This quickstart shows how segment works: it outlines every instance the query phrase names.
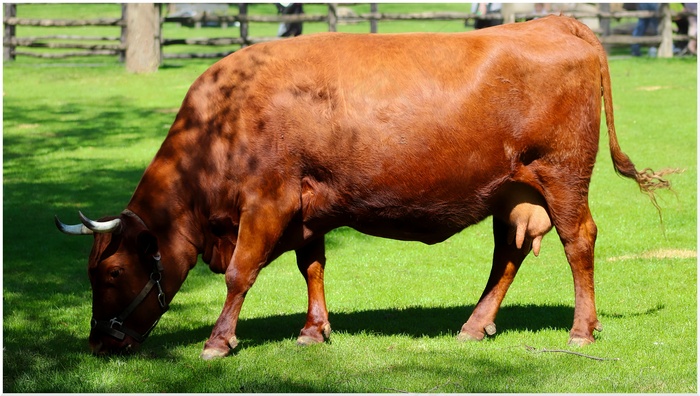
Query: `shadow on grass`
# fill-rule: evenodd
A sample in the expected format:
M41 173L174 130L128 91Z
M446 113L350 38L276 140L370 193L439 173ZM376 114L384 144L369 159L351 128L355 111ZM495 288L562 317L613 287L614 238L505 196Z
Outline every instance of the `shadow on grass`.
M3 152L5 160L22 159L26 160L46 153L60 151L70 151L85 147L127 146L137 144L148 138L165 138L167 131L162 127L173 122L175 115L159 113L152 109L139 108L130 103L129 98L121 96L114 96L95 100L102 101L99 105L86 103L89 99L82 102L74 102L47 104L40 103L31 105L17 104L7 99L3 105L3 126L12 133L3 133ZM56 168L60 168L62 164L56 164Z
M379 336L438 337L448 335L456 335L473 310L473 305L447 307L411 307L403 309L383 309L337 313L330 312L329 317L333 331L354 335L361 334L370 334ZM560 305L515 305L502 308L496 321L499 333L506 331L537 331L547 329L554 329L566 332L572 324L573 316L573 307ZM306 319L306 313L295 313L257 318L241 319L238 324L237 333L240 342L238 350L259 346L271 342L297 337ZM143 348L148 348L148 343L153 348L181 343L190 343L194 340L207 340L215 323L210 326L202 326L192 329L184 329L169 333L155 333Z
M102 359L109 368L115 358L121 361L131 361L138 367L148 361L171 364L182 357L173 352L179 346L190 346L194 343L204 342L209 336L214 323L194 327L182 324L172 331L157 330L134 355L98 358L89 356L86 340L88 325L79 330L86 332L78 335L73 327L61 324L61 320L51 316L51 305L79 303L80 297L57 294L43 303L24 306L14 306L11 310L21 314L30 324L20 332L13 331L4 333L4 392L73 392L74 383L51 382L44 379L34 383L30 378L46 372L56 375L67 370L71 377L76 377L72 370L96 359ZM349 312L331 313L330 320L335 332L352 335L426 337L453 337L473 309L473 304L444 307L424 307L418 306L401 309L388 308ZM561 331L564 339L573 318L573 307L562 305L513 305L501 308L497 322L499 332L555 330ZM237 333L241 342L236 353L279 341L293 343L305 320L305 313L293 313L240 320ZM244 381L229 384L224 389L235 392L280 392L363 391L362 384L342 383L304 384L282 376L278 378L248 378ZM229 374L230 358L195 369L197 378L186 376L169 377L165 369L160 380L150 375L149 380L163 382L168 390L189 391L220 389L220 385L211 384L214 378ZM436 364L433 359L421 359L421 367L410 361L396 363L392 370L418 370L422 372L440 372L440 378L460 378L481 365L470 358L470 363L462 368ZM431 387L440 386L439 392L499 392L506 388L490 388L501 381L484 382L457 382L431 384L425 388L411 391L428 392ZM494 367L494 361L483 361L491 377L504 378L517 372L522 376L530 377L530 367L508 366ZM648 309L638 315L654 315L658 309ZM310 359L305 364L318 365L324 364ZM175 308L166 315L183 314ZM376 383L372 391L391 391L391 389L376 390ZM537 376L533 373L531 380L537 382Z

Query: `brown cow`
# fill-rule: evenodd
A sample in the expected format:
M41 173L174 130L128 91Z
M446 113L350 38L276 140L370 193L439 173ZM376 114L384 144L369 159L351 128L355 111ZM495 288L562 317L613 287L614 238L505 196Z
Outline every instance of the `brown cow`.
M201 254L215 272L224 273L228 292L223 309L201 354L204 359L226 356L237 344L235 332L241 306L260 270L285 251L295 250L300 271L307 281L309 302L306 323L298 338L301 344L325 341L331 333L324 293L324 234L342 225L376 236L433 243L443 241L466 227L492 216L495 245L492 271L482 296L458 338L479 340L495 331L494 321L503 297L532 245L538 254L542 236L555 226L574 276L575 313L569 342L580 345L594 342L593 329L601 329L595 310L593 267L596 227L588 207L588 187L598 148L602 95L614 166L618 173L635 180L646 193L668 185L661 173L639 172L618 145L614 127L610 80L606 55L595 35L584 25L566 17L547 18L459 34L395 34L391 35L319 34L250 46L217 62L193 83L167 136L121 215L94 222L82 216L82 224L71 226L56 222L65 233L96 235L89 261L89 275L93 290L93 326L89 340L94 353L107 353L139 345L153 328Z

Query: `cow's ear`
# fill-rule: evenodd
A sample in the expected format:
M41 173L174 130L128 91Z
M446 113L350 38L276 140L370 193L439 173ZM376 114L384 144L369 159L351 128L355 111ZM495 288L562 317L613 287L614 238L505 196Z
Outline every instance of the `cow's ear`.
M156 236L149 231L142 231L137 237L137 247L140 253L147 255L155 255L158 251L158 242Z

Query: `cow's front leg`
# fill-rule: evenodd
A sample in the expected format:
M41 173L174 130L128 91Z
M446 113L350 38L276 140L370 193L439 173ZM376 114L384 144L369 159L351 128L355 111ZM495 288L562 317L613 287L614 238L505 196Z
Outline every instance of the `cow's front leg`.
M306 280L308 293L308 307L306 323L304 327L301 331L297 341L298 345L307 345L324 342L330 338L331 328L328 319L328 314L326 306L324 290L325 246L324 238L322 237L311 242L302 248L296 250L297 263L300 271Z
M262 268L267 264L287 222L288 216L283 216L272 204L266 207L248 208L241 216L237 243L231 262L228 266L225 275L227 290L227 294L223 310L216 323L200 357L206 360L227 356L238 344L235 333L238 319L246 294L252 286Z
M226 280L228 291L223 310L216 322L210 337L206 342L202 353L199 357L206 360L227 356L238 344L235 334L236 325L245 296L259 273L259 269L249 268L244 268L238 265L234 262L228 268L226 275Z
M468 321L463 325L458 337L459 341L474 340L482 340L486 334L493 335L497 331L494 322L502 301L522 262L528 253L530 249L519 249L515 243L509 243L509 225L505 222L493 217L493 230L495 242L492 267L486 287L478 303Z

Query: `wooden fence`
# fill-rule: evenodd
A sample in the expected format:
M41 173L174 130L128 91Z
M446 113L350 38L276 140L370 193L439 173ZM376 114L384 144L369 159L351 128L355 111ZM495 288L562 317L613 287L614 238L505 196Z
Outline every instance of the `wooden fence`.
M238 14L221 16L209 15L183 18L161 17L161 4L128 4L122 5L122 18L103 18L87 20L43 19L16 18L16 4L4 4L4 60L11 60L18 56L30 56L48 58L95 55L117 55L126 63L127 69L135 72L154 71L163 59L182 58L219 58L231 52L205 53L165 53L161 50L169 45L242 46L280 39L279 37L250 37L249 32L249 23L280 23L309 22L326 23L329 31L337 31L337 26L343 23L370 22L370 32L378 32L378 21L417 20L468 20L478 18L502 19L507 23L539 17L543 14L507 12L506 6L501 14L480 16L465 12L379 13L377 4L371 4L370 12L350 15L340 14L338 5L333 3L327 4L328 13L322 14L271 15L249 15L247 4L238 4ZM601 30L597 32L603 44L634 44L659 45L658 57L672 57L672 42L688 40L689 36L673 35L671 19L695 14L673 12L667 4L663 4L658 12L642 11L625 11L611 12L608 4L601 4L600 10L595 12L572 11L561 14L577 18L597 18L600 22ZM180 39L169 39L161 36L162 24L173 22L187 24L218 24L239 26L239 37ZM26 37L16 38L16 26L119 26L122 34L118 37L88 37L61 35ZM659 17L659 35L638 37L611 34L609 20L622 18ZM23 51L22 47L47 48L67 48L81 50L72 52L50 53ZM143 43L144 37L154 40L153 43ZM58 42L54 40L69 40L72 42Z
M126 28L124 18L103 18L84 20L52 19L36 19L16 18L16 12L17 4L4 4L4 33L3 37L4 61L14 60L16 56L27 56L45 58L61 58L77 56L108 55L116 55L123 59L126 46L124 39ZM81 26L116 26L121 27L121 36L106 36L96 37L72 35L50 35L26 37L16 37L16 26L68 27ZM73 49L78 51L55 53L27 51L19 48L34 48Z
M370 22L370 33L377 33L379 21L422 20L467 20L479 18L486 19L503 19L505 23L520 21L542 17L544 14L526 13L497 13L479 16L473 13L461 12L386 13L377 12L377 3L371 3L372 12L353 15L338 15L338 4L328 4L328 14L266 15L247 15L247 5L241 3L238 15L224 16L203 15L196 18L164 18L165 22L193 23L204 24L208 23L232 25L236 23L240 23L240 37L234 38L185 39L181 40L163 40L163 45L185 44L216 45L239 44L243 46L280 39L279 37L249 37L248 32L248 24L252 22L284 23L307 22L324 22L328 24L328 31L337 31L337 25L344 23ZM574 11L560 13L577 19L596 18L601 21L602 30L596 32L603 44L617 45L628 45L636 43L652 45L672 45L672 41L688 41L689 35L673 35L672 23L673 17L686 17L695 13L673 12L667 4L663 4L658 12L646 11L609 11L609 4L601 4L601 10L597 12ZM613 35L609 27L611 19L632 18L656 17L660 19L658 36L648 36L634 37L630 35ZM207 54L164 55L168 58L207 57ZM672 53L665 54L660 50L659 57L671 57Z

